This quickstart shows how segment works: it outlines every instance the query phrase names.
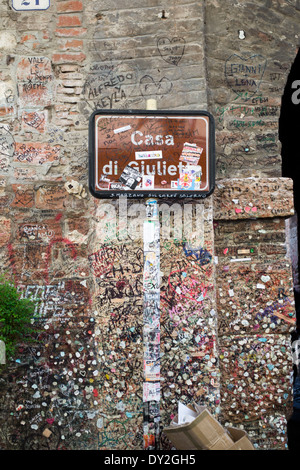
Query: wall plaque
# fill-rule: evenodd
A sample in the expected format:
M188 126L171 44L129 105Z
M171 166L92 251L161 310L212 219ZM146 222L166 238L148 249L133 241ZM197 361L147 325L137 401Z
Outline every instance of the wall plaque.
M124 195L141 198L146 197L206 197L213 192L215 177L215 154L214 139L215 131L213 117L206 111L191 112L181 111L150 111L132 110L128 111L102 110L94 112L90 119L89 130L89 185L91 194L97 198L106 198Z

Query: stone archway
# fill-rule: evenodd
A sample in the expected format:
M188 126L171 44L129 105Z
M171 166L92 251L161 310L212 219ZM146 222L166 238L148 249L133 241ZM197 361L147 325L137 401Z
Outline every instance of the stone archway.
M299 145L300 115L300 49L298 49L295 59L291 67L284 90L281 103L281 110L279 120L279 138L281 142L282 172L282 176L293 179L293 188L295 215L288 222L289 244L290 255L293 265L294 290L297 321L299 325L300 317L300 292L299 269L300 239L300 188L298 179L299 169L299 160L297 157Z

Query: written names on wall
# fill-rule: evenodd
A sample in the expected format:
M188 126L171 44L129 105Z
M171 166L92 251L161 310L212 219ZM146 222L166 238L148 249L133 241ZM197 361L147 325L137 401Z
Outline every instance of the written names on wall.
M54 94L54 77L50 59L43 56L34 56L30 57L23 57L19 62L17 66L17 81L20 105L23 107L30 105L31 108L34 107L46 106L51 105Z

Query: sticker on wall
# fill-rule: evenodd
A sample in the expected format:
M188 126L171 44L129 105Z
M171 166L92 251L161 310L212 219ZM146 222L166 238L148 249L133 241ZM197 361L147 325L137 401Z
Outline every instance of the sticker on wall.
M179 160L184 162L194 164L192 165L197 165L199 161L201 154L203 150L202 148L197 146L196 144L184 143L184 146L180 157Z
M154 187L154 175L143 175L143 188L148 189L153 189Z
M50 6L50 0L12 0L12 8L15 10L19 11L40 10L47 10Z
M124 168L123 172L120 177L119 181L125 185L127 187L131 189L135 189L135 187L139 184L142 179L142 175L134 168L132 168L128 165Z
M161 159L163 158L162 153L161 151L145 151L141 152L135 152L135 156L136 160L148 160L157 159Z
M155 401L160 401L160 384L159 382L157 383L143 383L143 400L144 402Z

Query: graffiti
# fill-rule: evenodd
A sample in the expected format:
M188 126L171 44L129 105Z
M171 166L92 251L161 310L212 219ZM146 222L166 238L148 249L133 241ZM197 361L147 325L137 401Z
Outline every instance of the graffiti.
M111 69L100 70L100 73L95 73L95 69L89 74L82 91L83 102L81 105L83 113L90 115L94 111L98 109L111 109L115 107L120 108L133 93L137 82L137 71L125 64L121 64Z
M7 126L3 125L0 125L0 157L10 157L14 154L15 146L15 142L12 134L7 130Z
M59 159L60 146L51 146L48 144L39 143L17 143L14 155L14 160L21 163L28 163L36 165L40 165L56 161Z
M45 106L50 105L53 97L54 89L54 76L52 70L50 59L41 56L39 57L25 57L20 60L17 67L17 80L20 103L24 106L28 105L35 106Z
M168 63L172 65L178 65L183 56L185 48L185 42L184 38L178 37L173 37L171 40L167 37L162 37L157 40L157 44L158 50L162 58Z
M76 188L84 185L88 159L87 120L94 110L143 109L148 98L165 101L161 109L183 109L185 102L196 109L201 99L206 107L205 59L199 53L203 39L194 25L202 10L189 5L177 26L178 12L163 11L159 17L160 31L151 29L152 45L141 25L149 23L149 9L99 12L90 8L90 31L82 39L87 58L85 65L72 62L72 49L81 43L64 35L84 33L84 28L57 28L56 33L64 37L66 63L53 63L45 56L23 57L13 44L14 56L4 55L1 119L12 126L0 125L0 202L3 212L0 222L1 270L10 273L22 296L37 300L34 321L38 328L32 344L20 343L15 358L0 378L0 448L31 450L97 449L134 450L144 447L170 449L170 443L161 432L176 412L178 403L201 403L217 414L221 411L224 422L242 420L243 426L261 427L262 441L274 444L268 429L283 423L276 415L272 423L266 413L285 413L289 390L286 377L289 371L287 339L289 328L294 326L291 277L285 263L273 263L280 256L286 256L284 230L264 225L257 216L284 218L290 207L281 185L275 179L267 183L260 178L251 178L248 186L237 180L216 193L213 200L190 204L187 199L175 204L168 200L158 206L159 226L154 240L150 229L144 246L143 221L146 215L145 205L115 200L108 205L88 198L75 198ZM261 55L236 52L226 59L222 88L217 70L222 60L222 50L210 52L208 47L212 92L210 96L217 122L218 172L243 172L243 178L277 171L279 159L277 143L278 92L286 67L267 69L267 60ZM132 142L156 143L160 151L167 139L171 149L177 151L176 140L184 135L188 143L197 137L197 130L171 126L170 131L164 132L152 121L146 131L132 131ZM114 159L103 178L113 174L122 159L122 149L128 148L122 132L115 134L111 125L105 129L105 143L114 146ZM47 27L37 33L18 38L23 50L34 50L42 39L43 50L51 52ZM143 173L169 174L165 156L152 167L142 153L133 166ZM252 218L253 225L248 226L237 217ZM213 234L213 217L221 221ZM129 24L132 31L128 38L125 33ZM265 96L265 89L274 93L273 97ZM271 192L270 201L260 196ZM298 100L300 91L295 88L294 98ZM249 262L241 262L241 256L248 256ZM77 15L86 23L86 14ZM255 263L260 256L266 263ZM137 21L127 21L133 14ZM225 103L230 93L234 99Z
M186 271L172 271L169 276L169 286L173 291L177 293L180 298L184 298L198 302L202 302L206 296L209 289L213 287L213 285L202 281L197 277L191 274L189 277Z
M36 318L47 318L50 314L53 319L68 317L69 314L76 311L77 312L84 310L85 305L89 303L89 295L86 288L79 282L73 281L61 281L57 284L41 285L36 284L23 286L22 296L36 300L38 300L35 311Z
M200 266L206 265L210 263L212 259L212 255L206 249L202 248L196 249L188 247L190 246L186 243L184 243L183 248L184 253L187 257L191 257L199 262Z
M0 125L0 173L3 174L7 174L9 170L10 166L10 158L13 156L15 148L15 141L13 136L10 132L5 125Z
M144 75L140 80L140 89L143 96L147 98L152 97L158 97L162 95L168 94L171 90L173 85L171 81L166 77L161 78L159 81L155 81L152 76L148 75Z
M21 239L26 240L44 241L48 241L53 238L54 238L55 234L54 230L46 224L31 224L27 223L29 224L22 224L19 228L19 235Z
M245 100L247 100L253 96L258 90L266 69L267 61L262 55L252 55L248 57L242 57L236 54L232 54L225 62L225 77L229 88L241 97L241 94L246 93Z
M71 257L75 260L77 256L77 252L72 242L65 238L54 238L46 245L40 245L35 243L14 247L10 242L7 246L10 264L15 280L16 284L18 284L26 279L33 277L37 279L43 279L49 285L49 271L51 263L51 253L53 246L60 243L67 246L70 250ZM32 234L32 229L30 226L29 230ZM26 226L22 228L26 231ZM34 233L36 233L36 228L34 228Z
M46 117L46 111L42 112L36 112L24 112L22 116L22 123L24 127L24 128L33 130L33 129L38 131L38 132L42 133L45 131Z
M125 244L110 244L94 253L89 255L87 255L95 277L98 278L102 276L107 279L121 278L127 274L136 275L142 273L143 266L142 262L143 256L142 248L137 248L136 252L132 254L130 247Z
M116 254L116 250L111 247L107 247L106 249L102 248L97 252L89 255L88 259L89 259L95 277L100 277L104 274L106 274L113 270L114 270L114 261ZM121 270L124 269L120 266Z

